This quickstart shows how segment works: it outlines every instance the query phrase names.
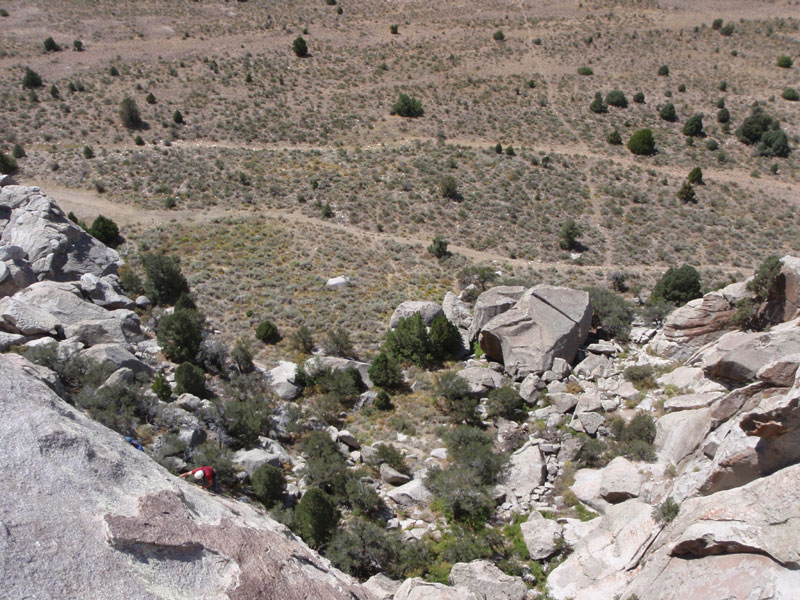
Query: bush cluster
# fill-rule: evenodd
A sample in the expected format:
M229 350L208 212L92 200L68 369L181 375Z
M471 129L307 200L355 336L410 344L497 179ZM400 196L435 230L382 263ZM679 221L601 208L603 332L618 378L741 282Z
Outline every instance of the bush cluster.
M746 117L735 133L741 142L750 145L756 145L756 154L763 156L787 157L790 151L787 134L780 128L779 121L766 113L761 107L754 107L750 115Z
M442 315L437 316L431 323L429 332L418 312L409 317L400 319L395 329L387 332L383 347L383 351L399 362L408 362L421 366L428 366L449 359L458 353L463 347L461 336L456 327Z
M443 437L451 463L446 469L434 468L430 470L425 482L434 494L436 504L445 514L450 521L461 522L473 527L479 527L487 520L493 509L491 488L497 481L507 459L506 455L494 453L492 435L474 427L463 425L445 432Z
M670 267L657 282L651 293L651 300L667 302L680 306L694 299L702 296L700 276L696 269L688 264L677 268Z
M146 274L145 287L145 292L154 304L168 305L175 303L182 294L188 294L189 290L188 283L181 270L179 262L176 258L166 255L144 253L140 258Z
M592 308L592 325L597 329L601 329L621 341L627 341L634 315L634 307L621 296L605 288L593 287L588 289Z
M390 114L403 117L416 118L422 116L424 113L421 102L417 99L404 93L400 93L397 101L391 108Z

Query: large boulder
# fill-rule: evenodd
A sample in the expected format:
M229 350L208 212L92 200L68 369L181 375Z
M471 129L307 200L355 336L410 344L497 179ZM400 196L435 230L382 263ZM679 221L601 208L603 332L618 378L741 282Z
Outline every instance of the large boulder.
M435 318L443 314L442 307L438 303L430 301L404 301L395 310L390 319L390 328L393 329L398 326L400 319L408 318L416 314L420 315L424 324L429 327Z
M511 455L503 479L502 487L506 490L507 499L513 503L517 502L526 503L530 502L534 490L545 482L547 474L546 461L538 444L528 441Z
M135 306L134 301L127 297L122 292L119 278L115 275L108 275L101 278L91 273L86 273L80 277L80 285L82 292L90 298L93 303L108 309L127 308L131 308Z
M538 511L533 510L526 522L521 524L521 532L530 556L530 560L544 560L556 553L559 549L561 544L563 529L556 521L543 517Z
M521 286L497 286L480 294L476 300L473 315L473 321L469 331L469 335L472 340L476 339L483 327L494 317L511 309L524 294L525 288Z
M404 581L394 595L394 600L485 600L469 590L447 586L443 584L439 583L428 582L420 578L412 578Z
M44 195L38 187L7 186L0 188L0 224L4 219L8 221L0 235L0 244L20 247L26 256L26 260L35 275L40 279L46 278L58 281L69 281L79 279L84 273L91 273L99 277L115 273L121 261L118 254L94 238L68 219L52 199Z
M301 387L296 384L297 366L295 363L287 361L280 361L278 366L267 372L266 376L267 382L271 390L282 400L292 400L298 397L301 391Z
M425 486L422 480L418 478L412 480L405 484L390 490L386 495L397 504L405 507L426 505L432 501L433 497L431 493Z
M489 368L478 366L472 366L459 371L457 375L468 382L471 394L478 396L484 395L494 389L502 387L507 383L506 378L501 374Z
M442 304L442 310L446 318L460 330L469 331L473 321L473 317L470 305L465 302L452 292L448 291L445 295Z
M521 578L507 575L487 560L477 560L467 563L457 563L453 565L449 577L450 585L470 591L482 600L526 600L527 587Z
M304 362L304 368L307 373L312 374L316 373L323 369L340 370L351 368L355 368L361 376L363 383L369 388L374 386L369 376L368 370L371 364L344 358L331 356L315 356Z
M131 369L134 373L138 374L142 373L151 376L153 372L152 368L132 354L125 346L119 344L109 343L107 344L99 344L87 349L80 353L80 357L91 362L100 364L111 368L115 370L119 368L124 367Z
M673 311L666 319L663 330L652 340L651 346L657 354L679 360L685 360L700 348L722 336L726 331L733 328L733 317L736 312L735 302L750 296L745 282L738 282L700 297Z
M402 583L402 582L392 579L382 573L378 573L364 582L363 587L370 591L377 600L392 600Z
M254 448L247 450L240 450L234 453L231 461L243 469L252 477L253 473L260 467L265 464L269 464L276 467L282 467L283 457L279 454L270 452L260 448Z
M64 334L66 338L73 338L88 346L110 343L123 344L128 341L124 332L120 321L112 317L104 319L81 321L69 325L64 328Z
M372 600L372 595L306 547L283 526L254 506L211 493L173 476L149 457L126 443L122 436L100 425L58 398L47 386L0 355L0 463L4 468L4 488L0 511L0 552L2 563L4 598L125 598L131 600L179 598L280 598L286 600Z
M800 258L787 255L781 259L781 269L774 282L765 310L765 317L773 324L795 319L800 317Z
M574 368L573 373L578 377L582 379L593 381L600 378L608 378L615 374L615 370L611 361L607 356L599 354L588 354L585 359Z
M40 281L15 294L13 298L48 312L64 326L74 324L81 321L100 320L108 318L112 314L105 309L85 300L82 296L79 288L73 283L49 281Z
M18 246L0 245L0 297L9 296L33 283L37 280L36 275L30 267L26 260L24 250Z
M703 408L695 410L687 410L671 413L663 416L656 421L656 436L654 442L660 460L668 464L678 465L698 448L705 438L711 428L711 420L710 409Z
M758 372L763 367L778 360L787 355L800 352L800 318L774 327L769 332L731 332L724 335L713 345L699 353L698 359L707 376L741 383L754 381Z
M514 307L491 319L483 328L479 337L481 348L489 359L504 363L507 374L521 380L530 373L542 373L550 369L556 357L571 362L587 337L591 320L591 306L588 293L550 285L538 285L526 291Z
M0 327L7 332L28 335L44 334L56 336L62 324L53 315L33 304L18 299L14 297L0 298Z

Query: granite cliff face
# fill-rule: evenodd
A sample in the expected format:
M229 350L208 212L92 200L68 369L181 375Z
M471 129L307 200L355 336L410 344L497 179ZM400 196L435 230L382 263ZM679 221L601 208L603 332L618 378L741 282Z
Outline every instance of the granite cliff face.
M288 530L252 506L210 493L176 478L145 454L128 445L121 436L93 421L61 400L47 385L4 356L0 355L0 462L3 466L4 497L0 507L0 571L5 597L14 598L128 598L132 600L214 598L296 600L372 599L371 594L310 550Z

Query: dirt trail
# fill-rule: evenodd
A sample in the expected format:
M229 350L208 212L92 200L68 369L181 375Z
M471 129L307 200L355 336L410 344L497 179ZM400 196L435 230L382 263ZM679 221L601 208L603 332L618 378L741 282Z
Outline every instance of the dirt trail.
M258 210L249 209L212 207L204 209L184 209L177 211L149 209L118 203L107 197L90 190L67 188L46 180L20 181L23 185L37 185L58 203L65 212L73 212L80 218L89 222L100 214L111 218L123 228L137 226L148 228L179 220L184 224L196 225L224 218L234 218L259 216L291 223L320 227L354 236L369 242L376 248L383 243L415 244L427 248L434 233L401 235L384 232L369 231L350 224L334 220L324 220L283 209L265 208ZM577 267L586 271L603 270L615 265L607 260L601 265L576 265L572 263L547 263L522 259L513 259L501 254L450 244L449 251L461 255L475 263L490 263L510 265L522 268L552 266L559 269ZM627 268L638 273L661 272L664 267L641 265ZM700 265L701 268L713 268L725 272L737 272L739 268L728 265Z
M341 147L278 143L272 144L251 144L226 141L192 140L174 140L172 146L194 149L209 148L272 152L287 151L312 151L333 152L341 148L348 150L374 150L403 147L416 142L433 142L432 138L413 136L405 136L388 142L360 145L346 145ZM592 151L583 141L569 144L540 143L530 147L530 151L584 158L590 161L607 161L627 168L631 167L655 171L663 176L685 178L688 172L685 168L652 164L644 159L638 159L632 156L604 154ZM754 179L747 168L737 168L721 169L704 167L703 172L705 181L727 182L734 183L751 190L783 195L788 193L800 203L800 183L775 180L764 178ZM484 150L495 144L489 141L463 138L447 138L446 144ZM578 140L580 136L561 114L555 111L568 131Z

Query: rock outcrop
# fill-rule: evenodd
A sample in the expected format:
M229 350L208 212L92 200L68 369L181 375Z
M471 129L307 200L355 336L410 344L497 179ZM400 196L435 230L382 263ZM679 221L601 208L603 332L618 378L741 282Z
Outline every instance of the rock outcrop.
M666 319L663 330L652 340L651 345L657 354L679 360L685 360L705 345L716 340L733 327L732 320L736 312L735 303L750 295L744 282L738 282L696 299L673 311Z
M295 599L299 600L372 599L371 594L309 550L284 527L251 506L211 494L173 476L117 434L94 422L59 399L47 386L0 355L0 462L4 467L4 496L0 508L0 553L3 576L3 595L12 598L80 598L123 597L131 599L184 598Z
M658 537L643 560L643 567L621 595L624 599L634 594L641 600L673 600L700 597L710 600L725 600L733 598L786 599L795 598L800 585L800 546L796 530L800 517L800 505L797 501L796 491L800 481L800 465L795 465L741 487L707 496L689 499L684 502L677 517Z
M39 188L11 185L0 188L0 246L19 248L13 268L17 270L28 267L37 280L69 281L78 279L87 273L100 277L115 273L120 261L118 254L85 232L78 226L70 221L52 199L43 194Z

